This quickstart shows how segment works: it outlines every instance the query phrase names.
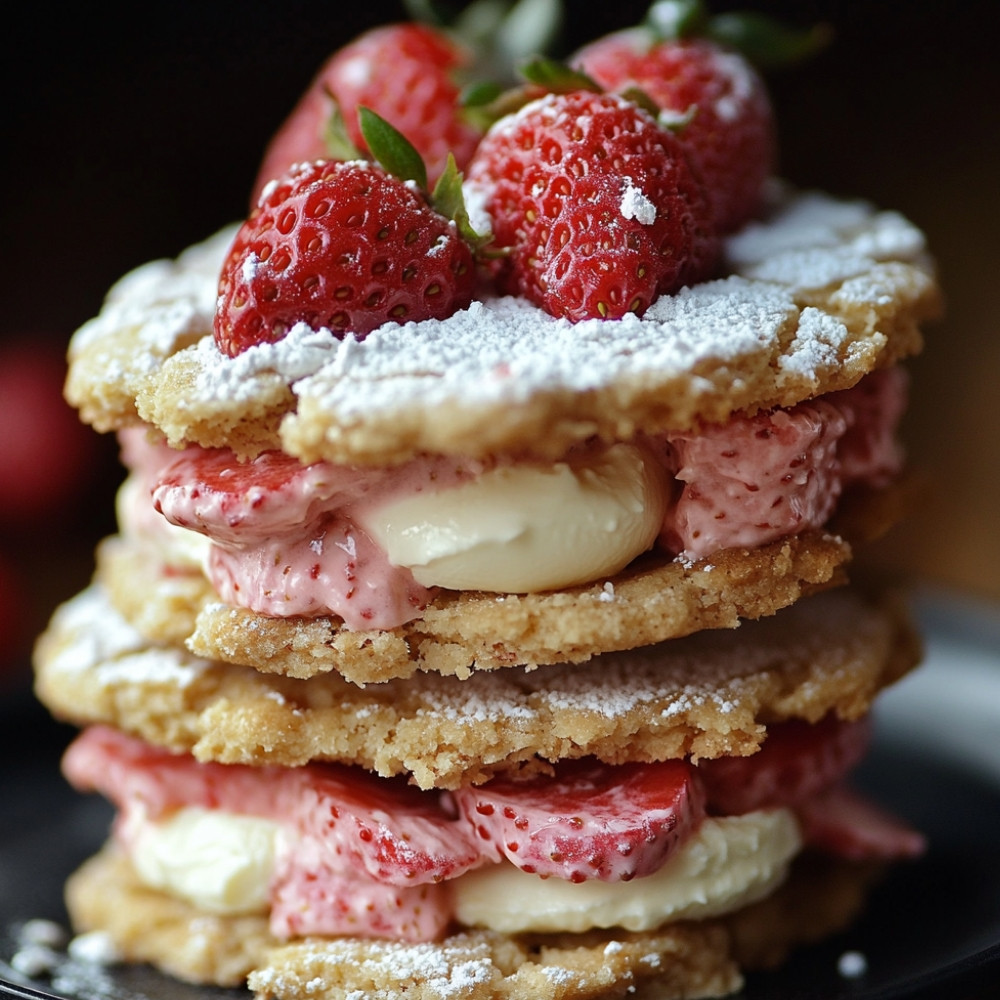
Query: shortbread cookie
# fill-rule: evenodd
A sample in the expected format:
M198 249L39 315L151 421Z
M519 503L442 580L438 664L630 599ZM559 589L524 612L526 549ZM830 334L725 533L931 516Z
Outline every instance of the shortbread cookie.
M127 961L151 963L180 979L238 987L247 978L255 996L269 1000L295 1000L306 996L326 1000L341 1000L362 995L447 1000L457 995L485 1000L534 1000L608 997L624 993L658 998L716 996L737 990L742 982L741 969L775 965L796 945L813 941L846 925L861 908L876 871L870 864L853 865L805 857L794 867L790 880L772 897L725 918L675 924L656 932L601 931L583 935L539 935L512 937L481 930L456 934L438 943L410 945L348 938L279 944L269 933L265 917L214 916L140 884L127 860L111 845L74 873L67 886L67 904L77 931L100 930L109 934Z
M478 674L466 680L426 675L359 688L334 673L302 680L265 675L251 669L200 660L174 647L154 646L119 618L96 587L63 606L38 644L37 694L56 716L78 724L106 723L175 752L192 752L199 760L233 763L299 765L315 759L358 764L383 776L408 774L419 787L457 788L504 773L529 772L561 759L593 756L610 763L683 757L706 758L754 753L770 724L791 719L817 720L831 713L850 720L865 714L879 691L914 667L920 647L904 612L893 603L873 603L846 589L817 595L764 620L620 654L606 654L584 665L560 665Z
M633 648L707 629L734 628L743 620L767 616L807 594L843 583L851 547L842 537L814 531L750 551L729 550L690 565L681 561L643 560L607 581L555 593L518 595L442 592L417 620L390 630L349 631L338 618L276 618L222 605L202 576L168 571L146 552L118 538L105 540L98 552L98 577L117 609L153 641L183 643L200 656L299 678L335 671L359 685L405 677L424 670L466 678L474 671L521 665L584 662L599 653Z
M142 421L160 430L171 443L231 448L243 456L276 447L304 460L387 465L424 453L478 456L528 451L554 460L586 439L629 440L639 431L690 430L698 421L721 422L737 412L785 406L853 385L865 374L920 349L919 323L938 313L939 295L920 232L896 214L816 195L779 192L766 222L753 224L727 241L728 278L704 283L660 299L643 317L569 324L515 299L485 300L443 322L383 327L360 343L321 332L294 333L280 343L254 347L233 359L220 354L211 336L219 266L233 234L229 230L171 262L157 262L135 271L113 288L100 315L72 338L67 395L86 421L105 431Z

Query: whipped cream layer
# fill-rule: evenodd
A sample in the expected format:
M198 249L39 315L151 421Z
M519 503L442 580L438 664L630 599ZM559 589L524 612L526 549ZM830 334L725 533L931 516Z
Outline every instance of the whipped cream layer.
M895 433L906 400L904 373L896 367L868 375L858 386L789 408L735 417L722 425L704 425L694 432L639 437L631 443L577 445L560 462L506 458L487 461L433 456L386 468L345 467L323 462L305 465L277 452L241 464L229 451L175 450L148 443L140 431L122 432L123 460L131 472L118 498L122 533L154 545L168 564L203 569L223 603L276 617L338 615L351 629L391 628L418 617L437 587L517 594L559 589L610 578L651 548L685 560L706 558L723 548L753 548L827 523L843 490L855 485L883 486L898 473L903 459Z

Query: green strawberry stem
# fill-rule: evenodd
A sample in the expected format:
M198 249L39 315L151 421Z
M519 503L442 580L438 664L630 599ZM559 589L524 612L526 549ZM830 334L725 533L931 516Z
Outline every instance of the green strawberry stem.
M403 5L410 19L446 31L476 53L476 75L478 79L499 79L510 85L514 78L514 66L530 54L547 51L558 37L565 17L562 0L475 0L465 5L424 0L404 0Z

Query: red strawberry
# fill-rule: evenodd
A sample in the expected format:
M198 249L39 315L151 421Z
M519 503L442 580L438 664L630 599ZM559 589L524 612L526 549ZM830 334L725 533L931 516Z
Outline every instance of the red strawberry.
M222 352L235 357L250 346L282 340L297 322L328 329L338 336L351 334L360 339L381 324L446 317L471 302L475 276L473 253L452 222L434 210L415 186L368 162L317 162L301 165L269 187L237 235L222 268L214 332L216 342Z
M839 409L820 399L786 410L735 417L724 424L704 426L692 433L669 436L677 457L677 478L685 484L673 512L666 520L662 540L667 549L701 558L728 546L752 548L827 521L841 491L836 447L847 425Z
M697 769L704 785L709 811L720 815L740 815L757 809L798 804L839 782L865 755L870 741L870 729L867 720L849 722L830 715L816 724L795 720L771 726L761 750L749 757L728 757L701 761Z
M658 871L669 854L698 826L704 814L703 796L690 764L684 761L609 766L593 760L561 764L556 778L540 777L526 781L495 779L481 788L465 788L453 794L460 811L482 841L491 845L499 858L506 858L525 872L579 882L590 879L625 881Z
M453 154L460 168L464 168L482 133L460 114L460 73L471 65L472 53L443 31L426 25L405 23L380 26L364 33L330 57L268 146L254 187L253 204L266 184L296 164L330 156L325 134L331 114L337 106L350 138L361 151L367 148L357 122L357 110L361 105L373 109L405 135L426 161L431 184L444 172L449 152Z
M434 884L399 887L374 881L362 871L331 867L327 859L314 857L312 852L298 847L279 858L271 885L270 931L280 939L318 935L326 937L344 935L416 942L438 940L449 923L452 910L446 887Z
M465 825L457 819L440 793L418 791L401 779L382 778L358 768L332 764L312 764L291 768L196 762L191 756L173 754L106 727L97 726L86 729L69 748L62 764L68 779L78 787L99 790L121 807L140 800L153 817L182 806L200 806L273 819L284 824L295 849L338 870L350 871L393 886L440 882L479 864L482 852Z
M803 803L797 810L806 842L816 849L855 861L871 859L888 860L917 858L927 847L924 837L899 819L848 787L840 785Z
M0 396L4 417L4 432L0 439L0 517L4 528L19 531L79 502L79 494L93 474L97 450L97 438L80 420L63 398L63 385L66 374L65 349L56 342L24 334L7 342L0 342Z
M376 881L399 887L441 882L481 863L481 851L468 830L450 810L450 801L439 793L418 790L400 778L382 778L361 769L334 765L314 765L285 772L287 792L283 797L286 820L295 826L301 844L308 844L337 867L366 872Z
M282 530L308 521L313 507L347 485L343 480L350 478L350 470L340 470L340 478L334 478L332 469L324 463L306 466L281 452L266 451L251 461L242 462L228 449L205 450L192 448L183 452L162 470L152 491L153 506L172 523L209 534L219 540L239 544L258 537L268 537Z
M906 409L908 381L907 373L899 365L871 372L852 388L829 394L826 399L842 412L848 428L838 443L837 454L845 486L859 482L878 487L885 485L898 475L904 464L903 450L897 435L900 420Z
M744 57L707 39L658 38L649 30L632 29L605 36L580 49L569 61L607 89L622 92L638 87L666 114L678 119L677 136L699 172L722 233L734 230L756 213L764 182L775 168L776 144L773 109L763 80Z
M493 221L494 247L510 251L497 264L499 286L504 292L526 296L552 314L575 320L597 317L618 318L630 312L641 314L656 297L707 275L719 249L702 191L676 139L639 106L615 95L576 90L566 93L545 95L497 122L485 136L468 168L468 181L484 198L483 207Z

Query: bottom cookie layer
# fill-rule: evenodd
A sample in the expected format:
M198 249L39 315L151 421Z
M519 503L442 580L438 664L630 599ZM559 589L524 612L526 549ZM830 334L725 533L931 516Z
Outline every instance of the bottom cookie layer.
M880 866L852 864L807 854L797 860L789 880L772 896L725 918L669 925L657 931L508 936L484 931L457 932L439 943L414 945L352 938L279 942L268 932L267 917L225 917L202 913L187 904L141 885L126 858L111 844L73 874L67 885L67 903L76 931L106 931L126 961L151 963L169 974L191 982L238 986L246 980L259 1000L346 1000L362 996L393 1000L445 1000L459 995L465 1000L582 1000L586 998L649 995L661 999L724 996L740 989L743 970L779 964L793 947L818 939L845 926L857 913Z

